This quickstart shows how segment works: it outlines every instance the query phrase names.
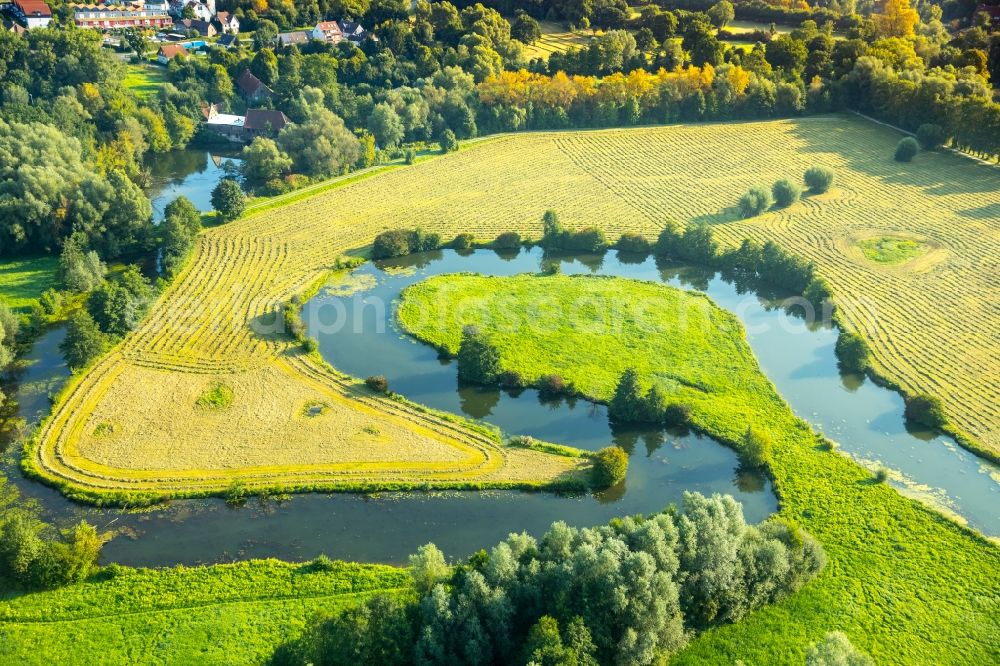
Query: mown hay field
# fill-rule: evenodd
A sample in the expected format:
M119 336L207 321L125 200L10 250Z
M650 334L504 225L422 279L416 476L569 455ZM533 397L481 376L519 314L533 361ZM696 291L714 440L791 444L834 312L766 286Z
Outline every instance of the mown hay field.
M577 48L588 45L592 33L581 31L569 31L561 23L546 21L540 21L541 33L541 38L533 44L525 45L523 49L525 58L529 60L540 58L547 61L549 56L554 52L562 53L572 48Z
M274 309L321 279L343 253L365 247L380 230L417 225L449 237L466 231L485 241L511 229L537 237L543 211L555 208L568 227L601 226L612 237L627 231L654 237L665 219L710 221L721 240L734 245L746 236L771 240L816 262L835 289L844 321L872 341L876 369L908 391L940 394L953 420L989 447L1000 451L1000 314L996 280L1000 247L1000 170L950 154L922 153L909 165L892 161L897 132L850 115L773 122L716 124L506 136L416 165L380 174L203 232L191 261L133 335L65 391L27 458L38 474L77 489L162 491L172 495L217 491L233 480L307 488L388 484L530 484L564 476L579 462L500 447L494 439L401 402L374 397L296 348L274 329ZM732 205L750 185L797 177L813 163L835 168L838 181L828 194L808 197L790 209L738 221ZM893 234L923 240L936 250L900 264L882 265L865 258L855 239ZM233 388L234 401L228 409L204 411L196 398L218 382ZM319 417L302 418L303 406L315 400L331 403L331 409ZM154 408L144 397L169 387L170 400ZM388 435L397 448L363 438L373 429Z

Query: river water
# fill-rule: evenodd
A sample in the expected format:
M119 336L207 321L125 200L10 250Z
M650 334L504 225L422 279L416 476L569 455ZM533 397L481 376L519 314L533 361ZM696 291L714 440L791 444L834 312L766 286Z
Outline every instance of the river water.
M103 560L138 566L205 563L259 557L305 560L322 553L341 559L400 563L420 544L433 541L455 558L491 545L513 530L539 534L555 519L582 526L602 523L616 515L660 510L689 490L730 493L743 503L748 520L759 521L777 508L768 480L741 468L736 453L704 436L646 428L612 431L604 407L582 401L544 401L532 390L515 393L458 385L454 363L440 360L435 350L406 336L395 326L390 305L383 321L376 307L354 307L358 304L392 303L404 287L433 275L465 271L502 275L537 271L546 263L559 262L564 273L591 273L657 281L703 292L740 317L762 368L797 414L840 443L841 450L867 465L883 464L892 470L891 484L963 519L988 535L1000 535L1000 471L944 438L905 427L902 397L861 377L840 374L834 354L836 330L822 324L808 325L776 304L773 298L739 290L735 285L702 270L616 255L551 258L534 249L514 253L441 251L362 265L355 272L356 281L369 287L355 296L324 289L305 306L303 316L325 331L319 338L321 354L336 368L356 376L386 374L393 390L423 404L493 423L509 434L523 434L593 450L615 441L630 452L630 470L624 486L600 493L565 496L535 492L384 493L377 496L338 494L303 494L286 501L252 501L234 510L219 500L178 500L165 509L137 515L77 506L52 490L10 472L26 496L37 498L49 518L62 523L82 517L121 534L104 547ZM56 328L37 341L16 391L21 413L27 420L47 412L49 396L67 376L56 349L63 332ZM331 317L340 317L341 326L331 333Z

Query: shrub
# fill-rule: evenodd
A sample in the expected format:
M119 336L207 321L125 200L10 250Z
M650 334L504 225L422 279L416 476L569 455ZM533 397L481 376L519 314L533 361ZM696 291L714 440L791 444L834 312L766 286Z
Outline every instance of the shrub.
M373 375L375 376L370 376L365 379L365 384L372 390L379 393L387 393L389 389L389 384L387 378L382 375Z
M817 310L823 308L825 303L832 301L832 291L828 283L822 278L818 277L814 277L802 292L803 298L810 302Z
M404 152L404 158L405 164L410 165L414 164L416 157L416 151L412 148L407 148Z
M865 654L857 650L850 642L847 636L841 632L835 631L826 634L824 640L817 644L811 645L806 655L805 666L832 666L836 665L851 666L873 666L874 662Z
M324 554L320 554L309 562L309 570L317 572L328 572L336 569L336 564L334 561Z
M898 142L894 155L894 159L899 162L910 162L916 155L919 150L919 145L914 137L905 137Z
M304 337L301 343L301 346L304 352L309 353L317 351L318 347L318 343L316 339L311 337Z
M402 256L416 252L434 250L441 247L441 238L439 234L425 232L420 229L393 229L378 234L373 242L372 259L383 259Z
M445 129L441 136L440 141L441 152L445 153L457 151L459 147L458 141L454 133L451 129Z
M645 409L643 389L640 383L638 372L633 368L627 368L619 378L615 391L608 408L610 417L614 420L626 423L648 421L648 416Z
M607 248L608 244L604 232L596 227L588 227L578 232L570 232L566 238L565 249L586 252L599 252Z
M501 388L511 389L516 388L521 388L525 386L525 381L519 372L507 370L500 373L498 377L498 383Z
M888 470L884 467L881 466L876 469L874 473L873 478L878 484L886 483L888 479L889 475Z
M549 374L542 376L539 380L539 390L541 394L548 396L556 396L565 393L567 389L567 385L563 377L557 374Z
M476 326L466 326L463 331L457 358L458 375L461 380L485 384L492 383L498 378L501 371L499 351Z
M801 189L798 184L786 178L787 179L781 179L775 182L772 187L772 193L774 201L777 207L782 208L788 207L799 200L801 193Z
M947 418L941 401L938 397L927 394L919 394L907 400L904 412L905 418L909 421L932 428L942 428L947 422Z
M638 234L632 233L624 233L619 239L616 245L617 251L641 254L648 254L652 246L648 239Z
M862 373L866 371L870 363L870 351L866 341L860 336L851 332L841 331L836 343L835 349L836 355L842 367L849 372Z
M773 201L770 193L765 187L759 186L753 186L739 199L739 205L740 213L743 218L749 218L760 214L766 211L772 205Z
M673 403L667 406L663 414L663 421L666 425L676 427L685 427L690 425L691 421L691 411L690 406L684 403Z
M474 236L470 233L461 233L456 236L451 245L454 249L461 250L467 250L472 248L474 243Z
M930 123L926 123L919 126L916 135L919 143L924 150L936 150L943 146L947 138L947 134L943 127L939 125Z
M743 443L743 452L746 462L750 465L757 468L765 467L770 457L771 448L773 443L770 433L757 426L751 425L748 428L744 436Z
M668 220L659 235L654 247L654 254L665 257L674 256L681 242L682 236L682 232L678 223Z
M598 451L593 458L592 482L596 488L606 488L617 484L624 480L628 469L628 455L623 449L617 446L609 446Z
M497 249L519 249L521 246L521 237L516 231L500 233L494 241L492 246Z
M804 181L808 187L810 192L817 194L823 193L829 190L833 183L835 178L833 170L826 167L816 166L812 166L805 171L804 176Z
M409 234L406 230L396 229L383 232L377 235L373 243L372 256L375 259L381 259L402 256L410 253Z
M65 339L60 343L60 350L70 369L76 371L86 366L93 360L102 354L108 346L109 342L89 314L84 311L79 310L71 317L67 326Z
M213 207L219 214L224 221L230 221L239 217L246 208L246 198L240 185L234 180L230 178L223 178L211 192L211 202Z

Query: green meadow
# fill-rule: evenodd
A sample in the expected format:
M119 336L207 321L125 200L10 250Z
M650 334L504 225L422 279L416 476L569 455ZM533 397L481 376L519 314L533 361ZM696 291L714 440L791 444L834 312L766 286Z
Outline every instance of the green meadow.
M738 448L749 423L768 429L773 439L768 461L782 514L802 525L822 542L831 561L817 579L791 598L756 612L738 624L712 630L694 640L672 663L802 663L807 645L838 629L879 663L969 664L994 662L1000 652L1000 548L875 480L869 472L839 453L794 415L758 367L737 318L712 305L704 296L687 294L667 286L615 278L522 275L502 278L462 274L435 277L407 288L399 307L400 321L414 336L449 352L456 351L463 326L477 323L499 349L503 369L518 371L527 379L555 373L595 400L608 401L619 374L628 366L665 389L670 399L688 403L695 427ZM660 327L656 336L649 335L648 321ZM605 317L615 306L626 314Z

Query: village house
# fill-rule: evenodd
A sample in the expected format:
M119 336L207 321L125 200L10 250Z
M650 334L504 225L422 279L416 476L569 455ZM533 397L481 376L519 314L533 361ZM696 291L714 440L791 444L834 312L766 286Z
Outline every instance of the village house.
M291 122L282 111L266 109L248 109L245 116L230 114L220 113L214 103L203 108L204 123L206 128L234 142L246 143L251 141L258 136L275 136L286 126Z
M171 0L169 13L178 18L184 18L185 10L189 10L191 18L208 22L211 22L216 14L216 5L215 0Z
M175 57L187 55L187 50L183 44L165 44L160 47L157 56L157 61L161 64L166 65Z
M179 29L186 32L191 31L197 32L200 36L207 37L213 37L218 33L212 22L206 21L199 19L176 19L173 24Z
M316 40L336 44L344 40L344 36L339 24L335 21L325 21L317 24L311 33L311 37Z
M277 44L282 47L286 47L294 45L298 45L300 46L309 42L310 40L310 33L305 31L292 31L290 32L279 33L277 37Z
M219 34L230 35L238 34L240 30L240 24L238 19L229 12L221 11L214 16L213 24L216 28Z
M239 37L235 34L229 33L221 36L216 42L216 46L225 49L229 49L237 47L239 44Z
M147 28L162 28L171 26L171 20L166 11L166 5L157 3L147 3L139 2L118 5L114 4L69 4L73 11L74 22L77 27L105 31L119 30L138 27Z
M270 98L273 93L270 88L266 85L247 68L241 73L236 82L236 86L241 95L247 102L252 103L259 102Z
M49 6L41 0L13 0L9 6L9 10L13 18L26 28L30 30L34 28L44 28L48 26L52 19L52 12Z
M369 33L365 30L359 22L353 21L346 21L342 20L338 22L343 36L354 44L359 44L369 37Z

